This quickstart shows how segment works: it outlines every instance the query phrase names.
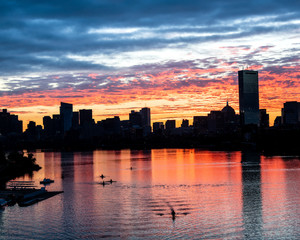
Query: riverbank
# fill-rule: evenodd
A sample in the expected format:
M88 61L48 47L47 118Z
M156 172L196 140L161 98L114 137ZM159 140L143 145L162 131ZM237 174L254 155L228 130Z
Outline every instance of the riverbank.
M26 157L23 152L14 152L7 154L3 153L5 152L0 152L0 188L8 181L24 175L32 173L33 171L37 171L41 169L39 165L35 163L37 161L36 160L33 156L33 154L28 154Z
M159 134L153 133L148 136L133 136L135 137L117 135L113 136L107 136L83 139L78 137L68 138L69 137L54 139L41 139L37 141L18 141L13 144L9 144L3 145L3 149L27 149L34 152L37 149L48 149L52 151L82 151L105 150L119 150L123 149L142 150L174 148L189 149L193 148L198 149L216 151L256 151L264 155L295 155L300 156L300 129L282 128L259 129L250 127L237 132L228 133L204 134L200 134L194 133L177 135L167 134Z

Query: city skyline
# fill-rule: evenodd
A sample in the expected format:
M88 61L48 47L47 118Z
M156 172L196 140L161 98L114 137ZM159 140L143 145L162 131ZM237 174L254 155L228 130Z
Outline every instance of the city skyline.
M130 108L136 110L146 106L151 108L153 121L165 121L169 119L192 119L192 116L209 114L210 109L221 109L228 100L234 109L239 109L236 71L247 68L259 71L260 108L268 110L271 122L279 115L283 102L292 101L299 101L300 84L299 79L299 30L300 16L298 11L300 2L292 1L264 1L254 2L228 1L224 4L218 0L206 2L184 1L157 1L145 2L123 1L117 4L110 1L72 1L72 5L55 1L40 3L30 0L1 2L0 52L1 56L0 75L0 99L2 106L19 115L26 125L31 119L41 124L42 116L55 114L60 102L71 102L80 109L92 106L96 121L118 114L121 119L125 119Z
M236 73L238 73L239 103L239 116L241 111L244 113L239 117L242 125L252 124L259 125L260 119L260 114L264 113L268 115L268 125L273 126L277 118L283 116L282 108L280 108L280 115L274 116L269 121L269 113L268 109L259 108L259 95L261 94L258 86L259 82L258 71L250 70L241 70ZM192 125L195 117L204 116L209 116L213 112L220 112L221 109L208 109L207 114L200 114L187 117L183 115L180 117L168 117L162 121L161 119L157 120L155 118L150 121L150 108L146 107L137 107L133 109L126 108L127 113L121 115L118 113L114 113L105 118L98 119L93 116L96 116L92 113L93 109L80 109L80 107L75 107L73 113L73 103L60 102L59 113L46 113L42 117L42 121L37 121L33 119L29 119L25 122L20 118L19 120L23 121L23 129L27 128L29 124L33 122L38 125L44 125L44 117L51 117L48 115L53 115L53 118L60 116L62 123L62 132L70 131L72 119L74 114L77 114L78 119L80 112L89 112L90 118L97 122L113 117L117 117L121 120L130 120L132 114L136 113L140 114L143 109L149 109L149 122L146 124L151 126L155 123L166 123L169 121L175 121L175 128L180 127L185 120ZM221 107L223 109L229 106L229 102L227 98L226 105ZM298 102L296 101L288 101L282 104L284 105L289 102ZM13 111L10 111L11 114L17 114ZM141 108L140 113L136 110ZM91 106L83 106L86 108ZM234 110L232 106L229 107ZM178 122L182 120L182 123Z
M209 118L209 117L216 114L222 114L226 124L226 121L242 126L253 125L264 128L273 127L271 126L277 127L281 125L297 125L300 121L300 102L292 101L284 102L281 110L281 114L271 123L269 119L269 114L267 109L259 109L257 119L255 118L254 122L245 122L244 117L234 111L236 110L230 106L228 100L226 104L222 109L211 109L207 115L201 115L193 116L192 121L188 119L182 118L178 121L171 118L163 122L161 122L152 120L151 109L147 107L144 107L138 110L130 110L127 114L127 119L122 119L116 114L108 118L97 121L93 116L93 109L83 109L73 110L73 104L71 103L60 102L59 114L53 114L52 116L44 115L42 120L42 124L37 123L31 119L26 126L20 117L7 109L0 109L0 113L6 115L11 116L11 121L20 121L21 125L16 123L12 124L7 130L11 127L20 129L22 125L23 131L27 130L30 125L35 127L40 126L45 130L45 124L49 124L49 120L59 120L62 133L64 134L70 130L77 128L86 122L93 125L116 119L123 122L129 122L134 126L136 122L138 127L150 127L149 133L154 130L154 128L160 129L162 125L164 130L168 123L172 125L172 128L180 128L197 127L202 118ZM224 127L230 129L230 126L221 126ZM195 119L197 119L197 123L195 123ZM20 132L18 129L16 132Z

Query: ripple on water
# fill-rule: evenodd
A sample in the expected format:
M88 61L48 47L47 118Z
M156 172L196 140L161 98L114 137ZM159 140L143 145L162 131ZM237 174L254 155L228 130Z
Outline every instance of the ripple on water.
M64 194L55 197L26 208L12 207L0 213L0 239L98 239L102 238L113 239L297 239L300 235L300 213L297 209L300 199L299 195L300 183L299 178L288 161L282 161L280 158L269 160L270 164L240 164L240 153L206 152L207 153L185 151L184 154L193 154L189 157L181 154L181 150L153 150L153 155L145 155L141 152L95 152L88 156L79 153L69 154L54 154L56 158L45 158L41 160L44 167L41 174L57 176L57 181L51 186L57 190L64 190ZM102 173L117 180L116 184L102 186L96 182ZM129 171L131 156L135 157L134 163L134 171ZM172 221L171 208L176 211L176 220ZM190 163L182 166L185 156ZM296 168L299 169L300 164L295 160ZM143 156L148 156L150 161L145 161ZM38 177L33 176L33 180L38 182ZM63 175L65 179L58 179ZM63 162L60 158L66 158Z

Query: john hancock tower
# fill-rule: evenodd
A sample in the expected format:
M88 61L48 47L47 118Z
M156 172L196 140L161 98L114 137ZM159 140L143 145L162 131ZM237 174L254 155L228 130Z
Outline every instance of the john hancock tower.
M244 125L252 124L259 125L259 102L258 79L258 73L257 71L247 70L240 70L242 71L238 71L239 89L239 103L241 120L241 124Z

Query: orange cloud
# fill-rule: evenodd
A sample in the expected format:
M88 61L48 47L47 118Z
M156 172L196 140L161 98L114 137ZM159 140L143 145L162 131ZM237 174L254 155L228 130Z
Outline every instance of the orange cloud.
M152 108L152 118L157 121L173 117L178 118L191 118L196 115L203 115L212 110L219 110L223 108L228 99L231 105L238 113L238 101L237 68L233 65L229 65L222 68L209 68L205 69L197 68L178 68L150 74L146 73L140 73L133 75L126 74L107 77L104 83L99 87L97 80L98 74L90 74L86 75L96 81L85 84L84 88L69 86L61 89L57 88L50 90L30 90L22 92L10 92L1 96L2 107L9 108L19 108L41 106L58 106L61 101L72 103L74 106L78 105L93 108L93 105L101 105L103 108L111 106L115 107L125 105L130 106L131 101L135 103L139 102L140 106L132 105L132 108L138 108L146 105ZM276 114L280 114L280 109L285 101L292 101L299 100L300 86L299 78L300 72L300 66L288 67L281 67L265 68L261 65L256 65L251 68L261 69L259 73L260 83L260 108L265 108L272 114L271 118L273 122ZM129 109L121 110L117 112L108 111L99 113L100 110L94 109L98 119L113 115L121 115L125 118L130 111ZM40 114L40 118L46 114Z

